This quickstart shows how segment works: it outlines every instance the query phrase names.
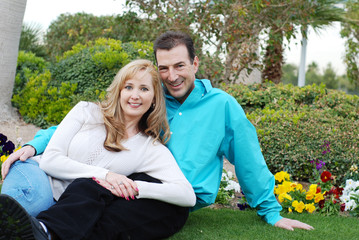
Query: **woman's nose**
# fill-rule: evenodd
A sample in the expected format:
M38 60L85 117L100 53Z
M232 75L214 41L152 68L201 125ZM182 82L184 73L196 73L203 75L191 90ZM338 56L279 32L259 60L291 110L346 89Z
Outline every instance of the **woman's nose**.
M132 92L131 98L134 99L139 99L139 95L138 90L137 92L136 90Z

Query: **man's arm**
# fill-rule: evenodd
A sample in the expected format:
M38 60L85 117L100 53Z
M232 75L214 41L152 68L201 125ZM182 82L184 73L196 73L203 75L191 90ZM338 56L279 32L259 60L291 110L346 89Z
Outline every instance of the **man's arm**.
M230 98L226 106L226 138L223 147L223 151L230 162L235 165L236 174L240 185L246 195L249 205L257 209L257 214L263 218L268 223L275 226L290 230L294 228L313 229L308 225L295 220L280 217L281 207L274 195L274 188L275 182L273 174L269 171L262 154L255 128L246 117L242 109L234 98Z
M35 156L36 155L42 154L47 145L56 129L57 129L57 126L53 126L45 130L39 130L36 134L33 140L25 144L22 148L15 152L10 155L7 159L2 165L1 170L2 177L4 180L8 173L11 166L15 161L19 160L24 161L31 157Z
M47 129L43 129L38 131L35 136L34 139L25 144L24 146L30 145L31 146L35 149L35 154L33 155L38 155L43 153L51 138L53 134L57 128L57 126L53 126Z

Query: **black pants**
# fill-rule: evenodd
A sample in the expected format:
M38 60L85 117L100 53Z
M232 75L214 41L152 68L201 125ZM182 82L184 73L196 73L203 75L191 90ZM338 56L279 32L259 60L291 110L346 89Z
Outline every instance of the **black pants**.
M128 201L123 198L119 198L115 196L108 190L101 186L91 179L80 178L69 185L56 204L47 210L40 213L36 218L42 222L61 239L71 240L88 239L135 239L160 239L168 237L179 231L184 225L188 217L189 209L170 204L160 201L148 199L137 199ZM143 173L133 174L128 177L134 180L141 180L161 184L161 182Z

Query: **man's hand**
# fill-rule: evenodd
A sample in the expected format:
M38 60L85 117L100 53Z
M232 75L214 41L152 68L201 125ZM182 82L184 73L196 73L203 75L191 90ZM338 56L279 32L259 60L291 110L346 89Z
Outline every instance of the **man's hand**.
M2 177L4 180L8 173L11 166L15 161L19 160L24 161L31 157L35 155L35 150L32 146L28 145L25 146L15 152L12 153L2 165L1 171Z
M308 230L312 230L314 229L313 227L309 225L299 221L286 218L282 218L282 219L277 222L276 222L274 226L289 230L293 231L295 227L296 228Z

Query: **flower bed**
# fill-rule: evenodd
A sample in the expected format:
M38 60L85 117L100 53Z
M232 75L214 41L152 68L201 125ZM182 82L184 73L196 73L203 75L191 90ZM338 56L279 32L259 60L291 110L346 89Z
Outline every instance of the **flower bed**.
M309 160L312 167L312 178L307 182L303 182L293 181L290 175L287 171L282 171L278 172L274 175L276 183L274 193L281 204L283 208L282 212L290 213L294 212L299 213L318 213L324 215L346 215L359 216L359 182L352 179L346 180L345 184L336 180L339 179L326 169L328 164L324 161L325 157L331 152L330 146L330 142L326 141L321 147L322 155L322 159ZM236 186L233 182L234 177L230 173L229 175L224 171L222 178L219 192L215 203L221 204L214 207L216 208L226 206L226 207L235 208L242 210L249 208L244 193L240 191L239 185L235 188L230 186ZM345 174L348 177L352 177L356 178L358 175L358 166L352 165L349 173Z

